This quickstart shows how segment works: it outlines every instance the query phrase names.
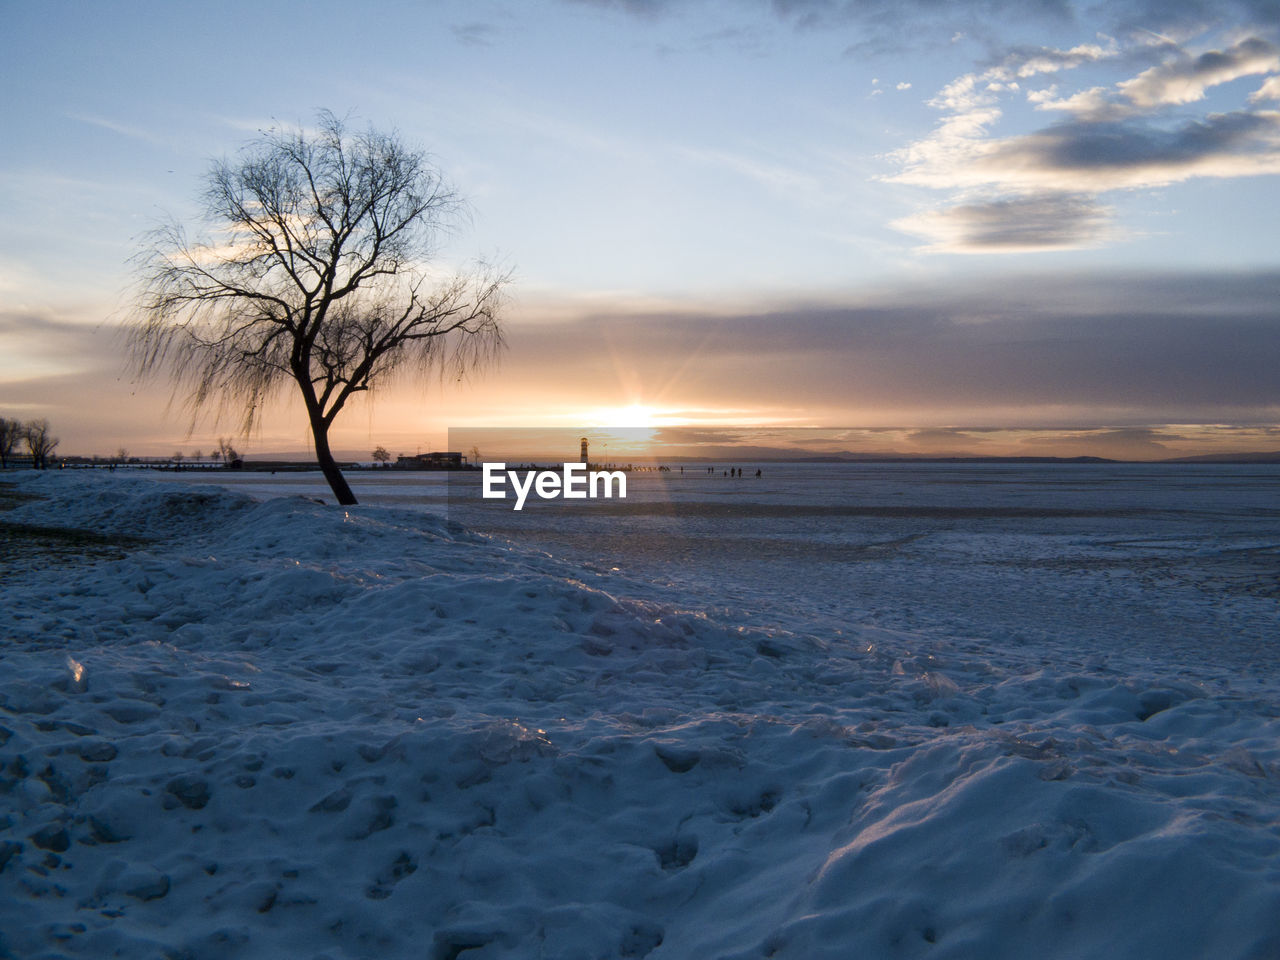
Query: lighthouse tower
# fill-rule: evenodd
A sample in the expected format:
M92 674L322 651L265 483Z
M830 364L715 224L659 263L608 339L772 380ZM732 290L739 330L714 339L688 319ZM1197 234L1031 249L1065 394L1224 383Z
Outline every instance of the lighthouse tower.
M580 462L584 464L588 464L588 438L582 437L580 441Z

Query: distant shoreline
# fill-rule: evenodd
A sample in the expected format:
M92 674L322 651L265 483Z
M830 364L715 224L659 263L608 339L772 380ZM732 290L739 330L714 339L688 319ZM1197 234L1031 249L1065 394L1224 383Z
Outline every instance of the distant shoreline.
M1280 451L1231 454L1212 454L1150 460L1132 460L1097 457L1005 456L849 455L774 456L745 454L740 457L647 456L622 459L610 463L611 468L650 467L666 464L682 465L767 464L821 464L844 465L873 464L1000 464L1023 465L1280 465ZM135 469L198 473L249 472L303 472L320 470L318 462L284 457L245 458L235 467L206 463L179 463L160 458L133 458L130 462L116 463L100 458L74 456L61 459L60 464L67 469ZM448 467L411 467L384 466L362 461L338 461L341 470L365 472L470 472L478 466ZM5 472L30 470L29 464L19 462L9 466ZM533 466L541 464L545 458L522 458L520 463Z

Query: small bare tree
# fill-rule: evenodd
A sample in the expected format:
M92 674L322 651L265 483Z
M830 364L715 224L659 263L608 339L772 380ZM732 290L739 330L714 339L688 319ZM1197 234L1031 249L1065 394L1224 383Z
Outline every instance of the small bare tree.
M21 421L4 418L0 418L0 469L8 468L8 460L20 442L24 439L26 430L25 426Z
M240 455L231 443L229 438L221 437L218 440L219 451L218 455L227 466L234 461L240 459Z
M391 460L391 455L384 446L379 445L372 453L372 459L383 465L387 464Z
M265 132L235 160L214 163L203 198L206 224L216 231L195 242L176 224L161 228L138 260L142 288L131 336L135 370L144 377L166 369L196 415L210 403L239 408L245 434L254 426L267 399L291 382L301 394L321 469L341 505L357 502L330 451L328 430L352 396L383 384L397 374L448 370L459 375L493 356L501 344L499 313L507 277L482 269L440 280L431 267L440 235L460 214L460 202L422 152L407 148L397 135L377 132L351 134L340 119L322 112L317 129Z
M50 457L60 441L50 433L50 425L47 419L38 419L27 422L24 427L24 436L35 469L46 469Z

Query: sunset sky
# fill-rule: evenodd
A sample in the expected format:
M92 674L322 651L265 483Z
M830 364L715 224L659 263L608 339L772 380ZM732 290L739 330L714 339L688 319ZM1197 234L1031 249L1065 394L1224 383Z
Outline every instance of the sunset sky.
M208 450L234 423L190 425L163 385L131 382L117 329L129 314L130 260L144 232L167 214L189 220L210 158L231 156L261 129L310 122L321 107L425 147L471 205L469 222L443 250L447 265L482 257L513 269L506 352L498 365L466 381L402 385L345 414L334 429L334 448L363 456L377 443L399 453L444 447L450 426L646 427L687 439L796 428L844 428L843 448L864 452L1094 455L1145 458L1280 446L1280 5L1264 2L1005 0L568 0L393 3L0 2L0 116L0 416L49 418L66 454ZM306 423L288 395L242 448L255 452L307 451Z

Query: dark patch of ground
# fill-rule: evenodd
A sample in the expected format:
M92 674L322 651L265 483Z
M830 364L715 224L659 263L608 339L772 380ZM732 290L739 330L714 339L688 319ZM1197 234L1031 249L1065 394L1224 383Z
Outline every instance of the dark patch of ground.
M121 558L131 551L146 545L151 541L120 534L108 534L80 528L49 526L0 520L0 581L39 563L69 563ZM45 498L19 490L13 483L0 482L0 512L10 510L25 503Z

